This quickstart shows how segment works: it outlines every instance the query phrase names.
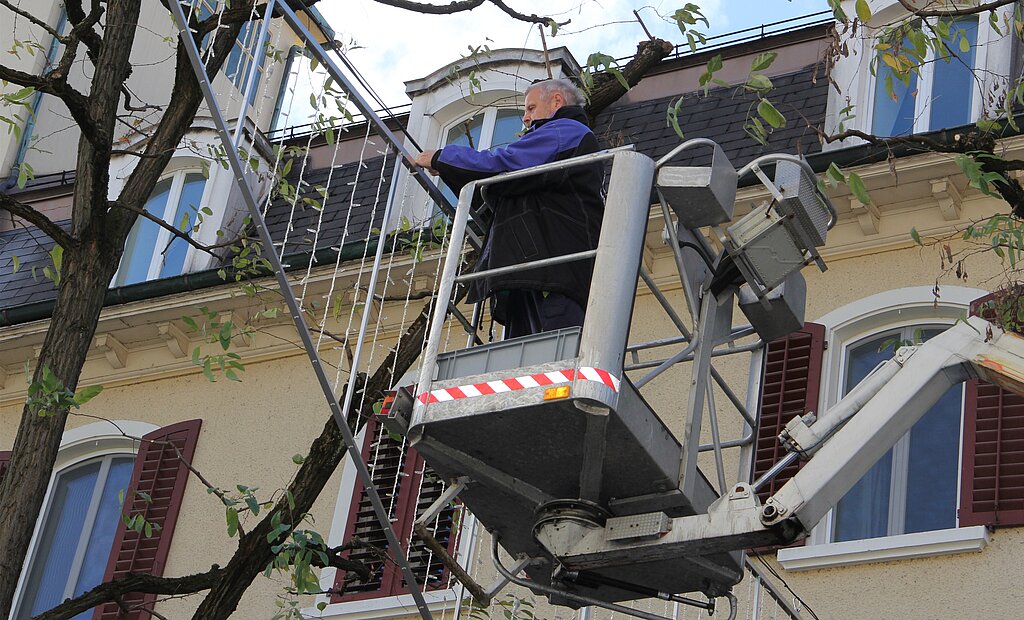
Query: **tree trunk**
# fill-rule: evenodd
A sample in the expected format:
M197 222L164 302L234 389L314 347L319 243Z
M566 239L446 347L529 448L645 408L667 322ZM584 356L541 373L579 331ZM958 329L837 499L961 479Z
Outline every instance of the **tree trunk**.
M7 618L10 614L14 592L53 469L68 413L67 408L42 415L33 413L26 402L13 448L9 472L0 483L0 618ZM33 375L33 382L40 381L43 367L47 367L71 390L75 389L93 337L108 285L118 264L119 254L93 246L67 253L53 315Z

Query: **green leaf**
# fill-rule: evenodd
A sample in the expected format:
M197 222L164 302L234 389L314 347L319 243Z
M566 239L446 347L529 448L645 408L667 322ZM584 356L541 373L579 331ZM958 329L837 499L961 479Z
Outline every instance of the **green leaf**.
M754 60L751 67L751 71L762 71L770 67L778 55L776 52L765 52L758 55Z
M966 37L962 36L961 35L959 45L959 50L963 53L968 53L970 50L970 43Z
M773 87L771 80L767 77L761 74L752 74L749 78L746 84L746 88L759 92L765 92L770 91Z
M12 273L16 273L20 268L21 264L20 259L17 255L12 255L12 260L13 266Z
M211 382L215 382L216 380L212 370L212 360L208 357L204 360L203 367L203 373L207 380Z
M777 129L783 127L786 122L785 117L766 99L762 98L757 107L758 114L771 126Z
M826 172L827 177L833 186L846 182L846 178L842 171L835 162L831 162Z
M918 232L915 227L911 229L911 236L915 243L919 246L923 246L923 243L919 233Z
M74 401L76 405L81 406L99 394L103 389L103 385L93 385L81 389L75 394Z
M666 112L666 116L667 124L671 126L676 134L681 140L685 137L680 125L678 117L680 109L684 101L684 97L680 97L669 106Z
M866 23L870 21L872 14L869 6L867 0L857 0L855 6L856 13L861 22Z
M239 526L238 513L236 509L232 507L227 507L226 512L227 530L229 537L233 537L236 535Z
M304 455L299 454L295 454L292 458L293 463L300 465L304 463L305 459Z
M181 319L183 323L193 331L198 331L199 329L198 325L194 319L188 316L182 316Z
M854 195L862 204L867 205L872 204L871 198L858 174L851 172L848 177L848 185L851 191Z

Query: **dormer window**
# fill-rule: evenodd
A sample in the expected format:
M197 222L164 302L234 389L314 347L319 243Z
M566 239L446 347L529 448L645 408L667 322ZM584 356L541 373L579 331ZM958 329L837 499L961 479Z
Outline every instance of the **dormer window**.
M159 278L177 276L184 272L186 260L190 247L185 240L175 237L167 230L150 220L140 217L136 222L127 240L120 267L114 279L113 286L122 286ZM199 171L181 170L159 181L144 208L148 212L187 233L195 223L206 185L206 177Z
M882 136L895 136L959 126L971 122L979 115L974 106L978 89L973 71L978 68L978 19L974 16L942 21L934 30L941 33L942 49L928 51L917 73L912 73L906 83L898 78L891 63L898 62L901 51L913 48L911 38L905 35L899 46L879 52L875 81L871 121L871 133Z

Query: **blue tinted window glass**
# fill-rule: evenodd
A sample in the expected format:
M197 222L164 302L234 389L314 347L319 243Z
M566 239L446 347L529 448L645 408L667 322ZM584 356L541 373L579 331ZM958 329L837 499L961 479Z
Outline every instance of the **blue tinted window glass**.
M495 125L491 140L490 148L493 149L497 147L504 146L516 140L519 133L523 130L522 115L518 110L507 109L498 111L496 116Z
M834 541L842 541L885 536L888 532L888 522L892 461L891 449L841 500L835 510ZM893 355L892 335L885 335L851 348L847 355L847 367L844 393L848 392L882 361Z
M186 233L195 223L195 215L199 208L205 185L205 179L202 174L194 173L186 174L181 195L173 214L166 221ZM164 253L159 277L169 277L179 275L183 272L184 263L189 245L184 239L174 238ZM183 221L187 216L188 222Z
M64 594L73 561L82 537L84 524L100 468L100 461L94 461L64 473L56 481L52 502L47 511L46 521L40 533L40 548L32 563L31 571L26 586L28 596L18 617L29 618L50 609L64 600Z
M121 508L120 495L128 487L134 463L131 457L120 457L112 460L105 480L97 513L91 531L86 552L73 595L77 596L96 586L102 581L118 525L121 521ZM88 618L92 617L92 609L75 617Z
M975 88L973 69L975 62L975 51L977 43L978 23L975 17L964 17L950 23L950 38L944 42L946 46L946 57L938 57L933 64L933 81L931 90L929 128L933 130L962 125L971 121L971 111L973 95ZM962 41L970 46L967 52L961 50Z
M914 113L917 88L917 75L912 73L908 85L896 77L892 69L879 59L877 68L872 116L872 133L882 136L890 136L903 135L912 133L915 117ZM910 43L908 39L904 39L904 46L909 47ZM891 94L888 90L891 83Z
M904 533L921 532L955 527L958 485L958 474L963 387L959 384L949 389L939 400L913 427L910 434ZM921 339L926 340L940 333L944 329L927 329L921 331Z
M139 217L136 222L127 240L124 255L122 259L121 270L115 283L120 286L146 281L152 261L157 242L159 227L155 222ZM163 217L165 212L171 185L171 179L166 179L156 184L153 194L144 207L149 212L159 217Z
M483 126L484 114L481 113L471 119L468 119L452 127L448 132L444 145L455 145L464 146L475 149L479 149L481 134ZM457 204L458 198L450 188L445 183L441 182L440 187L444 195L448 198L452 205Z

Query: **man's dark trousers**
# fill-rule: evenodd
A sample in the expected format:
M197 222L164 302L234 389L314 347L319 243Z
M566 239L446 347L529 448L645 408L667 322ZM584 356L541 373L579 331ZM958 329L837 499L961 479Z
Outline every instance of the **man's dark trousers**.
M505 339L512 338L574 326L582 326L584 321L584 309L573 299L558 293L547 293L534 290L516 289L507 291L504 302L506 311Z

